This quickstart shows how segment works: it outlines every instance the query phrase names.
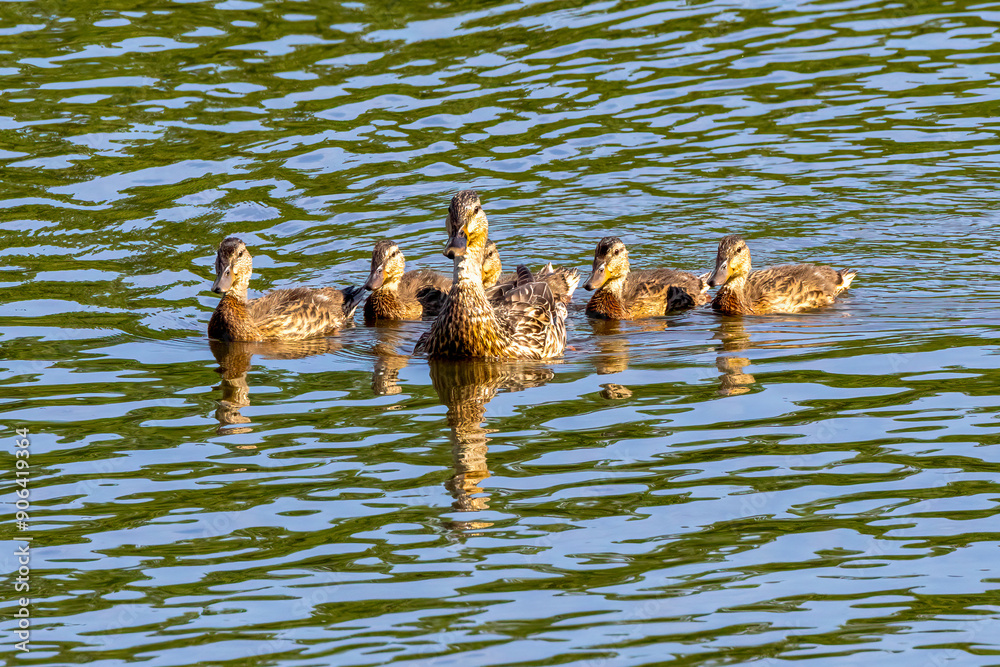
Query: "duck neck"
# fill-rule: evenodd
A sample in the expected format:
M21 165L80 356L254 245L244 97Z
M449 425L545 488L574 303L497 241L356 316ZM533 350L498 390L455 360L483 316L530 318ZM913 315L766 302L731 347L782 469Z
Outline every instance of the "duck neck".
M627 272L607 280L601 289L612 295L616 298L620 300L623 294L624 288L628 273Z
M234 286L234 287L224 294L223 298L231 299L240 303L247 303L247 287L245 286L241 289Z
M623 297L625 283L627 275L617 276L607 281L599 288L595 292L588 305L588 310L592 310L600 316L611 319L628 319L630 314Z
M720 288L717 294L717 299L724 300L735 300L739 305L741 311L749 313L753 312L752 304L750 304L745 291L747 278L747 273L742 273L731 276L729 280Z
M247 293L249 285L250 274L235 276L229 290L225 293L223 298L231 298L238 302L243 303L247 302Z
M464 289L477 289L484 292L483 277L483 249L470 245L463 256L455 258L454 263L453 280L455 285Z
M376 291L386 293L390 292L394 294L398 292L402 276L396 276L391 279L387 279Z

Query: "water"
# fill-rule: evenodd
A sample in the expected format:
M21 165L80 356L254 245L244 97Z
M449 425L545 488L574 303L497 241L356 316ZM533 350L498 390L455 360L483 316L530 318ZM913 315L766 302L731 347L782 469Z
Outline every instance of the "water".
M461 3L160 2L138 6L112 0L98 6L11 2L1 5L0 420L11 452L16 428L30 429L30 528L16 530L13 475L4 475L4 587L15 587L14 539L31 535L31 652L4 651L9 664L295 665L718 664L997 664L1000 653L997 589L998 407L996 204L999 5L985 3L791 2ZM569 351L553 363L435 364L408 355L424 324L349 328L327 340L280 346L208 344L213 252L225 235L239 234L256 255L252 289L363 282L374 241L394 237L413 266L446 269L443 222L450 195L469 186L480 192L507 269L519 261L587 267L598 238L612 233L626 240L635 266L709 270L721 235L742 233L758 266L808 260L860 270L851 292L823 313L725 319L703 310L649 321L606 325L586 321L582 289L570 307ZM5 596L5 630L16 608Z

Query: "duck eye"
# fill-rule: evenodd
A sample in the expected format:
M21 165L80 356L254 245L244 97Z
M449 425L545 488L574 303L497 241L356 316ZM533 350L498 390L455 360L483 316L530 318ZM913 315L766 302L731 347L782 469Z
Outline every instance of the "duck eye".
M473 213L476 214L480 212L481 210L481 206L479 205L477 205L474 209Z

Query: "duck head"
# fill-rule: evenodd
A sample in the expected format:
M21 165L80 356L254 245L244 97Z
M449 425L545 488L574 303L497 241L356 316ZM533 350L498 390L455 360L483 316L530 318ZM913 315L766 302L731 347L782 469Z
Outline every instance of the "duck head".
M446 223L449 236L449 240L444 252L445 256L457 260L465 256L469 248L484 249L487 241L488 223L485 213L482 208L478 193L472 190L465 190L459 192L452 198Z
M486 288L496 285L502 272L502 266L496 246L494 242L489 241L486 246L483 264L483 283Z
M628 250L620 238L611 236L603 238L598 244L594 256L592 273L583 287L589 291L597 290L607 282L627 275L630 269L628 258Z
M397 288L405 270L405 258L398 246L394 241L387 239L382 239L375 246L372 256L370 274L364 286L365 289L374 290L384 287L392 289Z
M725 237L720 241L717 254L715 269L708 280L708 286L713 287L723 285L734 278L749 275L751 267L751 258L747 245L743 238L737 235L730 235Z
M222 295L232 292L245 294L252 272L252 257L241 239L234 237L227 237L218 248L215 264L216 278L212 286L212 291Z

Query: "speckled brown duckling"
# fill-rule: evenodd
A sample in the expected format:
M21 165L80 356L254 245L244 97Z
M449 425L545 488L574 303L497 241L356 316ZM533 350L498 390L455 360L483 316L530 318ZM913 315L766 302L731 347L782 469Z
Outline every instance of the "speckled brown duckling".
M566 307L552 292L547 283L529 280L530 270L518 270L525 282L491 302L484 288L482 274L488 231L488 223L477 192L468 190L457 193L451 203L447 219L449 241L444 254L454 260L454 281L446 304L427 332L418 341L414 352L425 353L432 358L515 358L540 359L558 356L565 348L566 334L565 325Z
M575 269L568 269L564 267L554 267L550 262L532 275L534 279L546 282L555 295L565 304L569 303L580 280L579 272ZM495 242L488 241L483 264L483 282L488 294L493 294L489 288L515 285L519 279L517 273L502 274L502 266Z
M252 258L243 242L235 237L229 237L221 244L216 257L216 277L211 290L223 295L210 321L208 329L209 337L218 340L239 341L297 340L331 333L350 321L364 293L361 287L351 287L344 290L329 288L314 289L303 287L275 290L257 299L247 301L247 291L252 271Z
M659 269L631 271L626 246L618 237L605 237L597 245L593 262L593 272L585 284L585 289L595 291L586 308L587 315L596 318L623 320L660 316L672 311L691 307L707 303L707 283L701 278L685 271L670 269Z
M715 270L709 280L711 286L721 286L712 304L713 310L726 315L747 314L794 313L831 304L837 295L849 288L857 272L852 269L835 270L831 267L811 264L782 265L751 272L751 257L745 241L738 235L729 235L720 240Z
M363 287L372 291L364 305L364 316L366 324L372 324L379 320L414 320L438 314L445 301L452 281L440 273L424 269L405 272L405 258L396 243L386 238L378 242L373 251L370 276Z

